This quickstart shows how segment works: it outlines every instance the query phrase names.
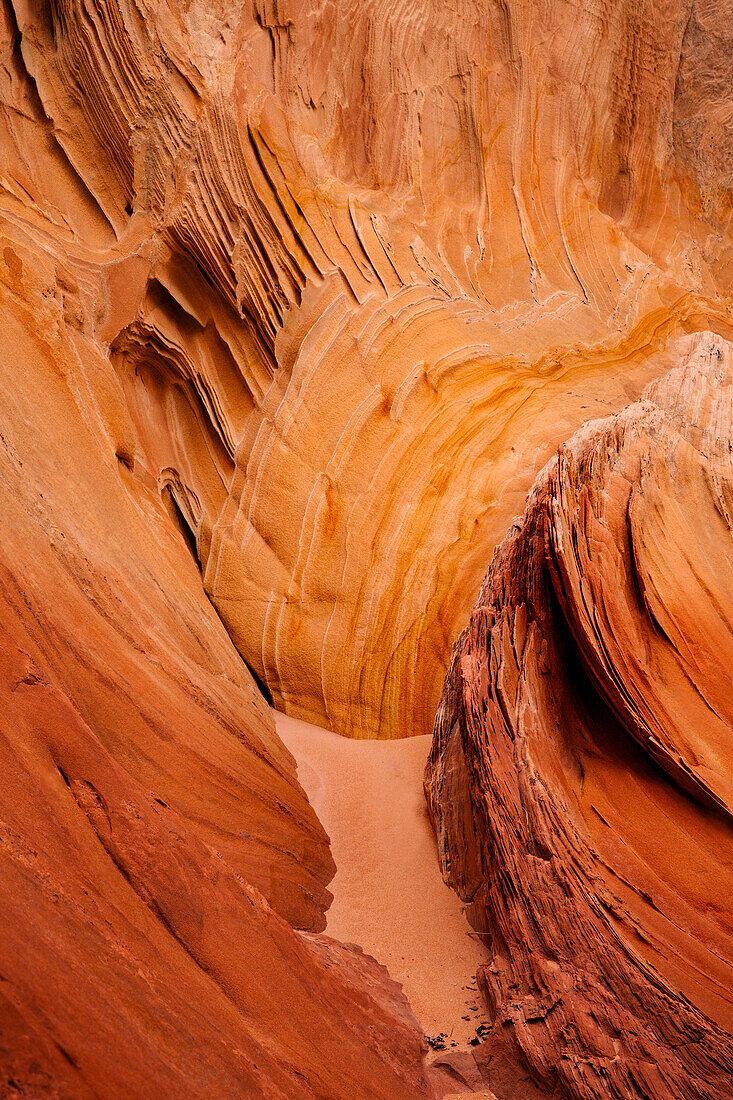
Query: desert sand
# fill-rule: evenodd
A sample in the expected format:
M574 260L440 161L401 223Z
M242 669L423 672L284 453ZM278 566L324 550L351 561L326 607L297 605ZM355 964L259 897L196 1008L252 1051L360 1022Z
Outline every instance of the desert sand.
M444 884L438 865L435 838L426 810L421 781L432 738L423 736L390 741L357 741L274 711L277 732L297 760L299 779L330 839L337 872L329 887L335 898L327 914L326 933L343 942L357 944L387 967L392 977L400 982L428 1037L445 1034L447 1048L466 1046L484 1020L476 987L476 968L485 958L479 935L470 928L457 895Z

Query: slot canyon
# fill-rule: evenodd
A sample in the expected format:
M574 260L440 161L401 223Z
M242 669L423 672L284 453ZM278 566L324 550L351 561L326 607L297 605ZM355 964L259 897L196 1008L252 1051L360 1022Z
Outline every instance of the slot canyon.
M729 1100L733 1095L733 0L0 0L0 1100Z

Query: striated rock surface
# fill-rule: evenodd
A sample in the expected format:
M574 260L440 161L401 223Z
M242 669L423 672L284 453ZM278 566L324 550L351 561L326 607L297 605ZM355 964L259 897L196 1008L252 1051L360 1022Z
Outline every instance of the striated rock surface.
M267 707L203 592L195 562L155 491L134 477L128 465L130 427L114 374L91 340L64 322L65 301L48 258L7 236L1 237L0 480L2 485L0 590L0 1095L41 1098L258 1097L412 1097L433 1095L423 1076L423 1036L401 991L375 961L320 935L333 867L326 836L296 780L294 761L278 739Z
M710 332L682 339L666 357L667 372L647 388L642 399L613 418L590 422L567 443L536 481L525 512L498 548L467 627L456 644L437 719L425 784L446 878L472 907L492 956L478 975L495 1027L481 1055L492 1083L492 1043L511 1044L538 1084L565 1097L710 1098L728 1096L733 1072L733 947L730 906L733 883L733 713L730 689L733 642L733 347Z
M135 465L169 493L201 561L205 587L240 652L282 710L358 737L429 733L452 643L470 609L485 569L486 547L499 542L541 465L585 419L618 411L651 380L650 355L682 330L713 329L730 336L730 63L724 4L678 0L599 4L413 0L259 0L255 2L130 0L4 0L13 48L6 70L7 210L44 228L53 248L78 254L93 336L116 367L135 426Z
M451 667L427 780L445 874L471 908L494 958L480 979L496 1024L490 1041L443 1070L443 1084L510 1097L717 1097L730 1071L730 597L730 350L732 327L730 14L725 0L245 0L0 0L0 757L0 1093L47 1097L414 1097L439 1092L438 1076L426 1077L423 1035L402 993L373 959L322 936L334 860L265 703L359 739L429 732L453 641L469 614L490 556L551 454L591 418L538 483L524 519L503 544Z
M256 1098L431 1097L423 1066L425 1039L401 990L375 961L322 935L334 867L326 835L296 779L295 763L276 735L270 711L206 595L171 495L136 463L137 434L108 351L108 334L132 318L150 268L151 244L117 235L65 153L22 61L12 10L2 7L0 248L0 759L0 1096L77 1100L94 1097Z

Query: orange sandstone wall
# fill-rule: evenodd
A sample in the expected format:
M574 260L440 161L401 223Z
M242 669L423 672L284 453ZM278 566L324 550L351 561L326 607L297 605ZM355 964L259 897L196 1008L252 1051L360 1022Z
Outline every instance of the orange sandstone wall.
M95 1097L276 1098L434 1096L423 1071L424 1039L401 991L374 961L321 935L333 864L326 835L297 781L294 761L277 737L269 709L205 593L198 565L179 529L173 499L136 458L141 444L109 352L110 335L134 319L158 245L147 230L130 236L108 216L83 179L84 166L64 151L66 126L46 105L23 60L17 20L31 15L4 5L0 29L0 629L0 1095L69 1100ZM62 18L61 9L44 3L35 14ZM71 28L58 25L56 43L70 43ZM103 165L86 130L90 164ZM118 84L107 67L110 104Z
M487 553L520 508L535 472L581 421L619 409L649 382L648 356L682 329L730 332L730 177L724 123L731 111L724 17L710 3L478 3L283 0L250 4L60 0L53 4L15 3L21 58L34 82L34 102L54 172L65 162L78 222L66 232L89 240L100 282L94 332L118 372L135 426L136 469L168 488L196 544L207 591L241 654L283 709L358 736L401 736L430 730L450 647L478 591Z
M494 960L481 979L504 1044L544 1090L574 1097L716 1095L730 1068L726 918L719 901L729 835L728 590L729 354L732 329L730 11L724 0L505 0L253 0L1 0L0 5L0 561L2 653L2 1073L40 1095L430 1096L419 1029L400 993L371 962L320 937L332 866L326 837L302 793L256 684L284 710L361 738L427 733L441 704L428 789L446 873L492 938ZM480 590L487 562L543 466L583 423L597 418L544 475ZM480 595L439 702L451 647Z
M733 886L733 710L730 691L733 662L733 347L710 332L682 339L666 357L668 370L619 415L587 423L538 477L523 514L498 548L467 626L454 648L425 779L445 877L471 907L490 954L478 977L494 1023L480 1056L491 1081L496 1079L492 1055L507 1042L551 1096L677 1100L726 1098L733 1073L733 950L730 903Z

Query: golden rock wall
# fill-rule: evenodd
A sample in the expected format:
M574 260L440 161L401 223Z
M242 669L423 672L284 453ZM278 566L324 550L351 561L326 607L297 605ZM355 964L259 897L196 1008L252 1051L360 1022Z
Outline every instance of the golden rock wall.
M169 491L196 544L207 591L243 657L283 709L358 736L399 736L429 731L449 650L478 590L487 554L521 506L536 470L583 420L619 409L649 381L649 355L682 329L730 332L730 176L723 123L713 156L702 156L700 139L732 110L728 85L710 75L726 65L727 41L711 4L438 3L318 2L157 4L60 0L52 5L16 4L22 56L38 91L47 130L69 158L103 287L95 328L122 380L136 428L136 467Z

